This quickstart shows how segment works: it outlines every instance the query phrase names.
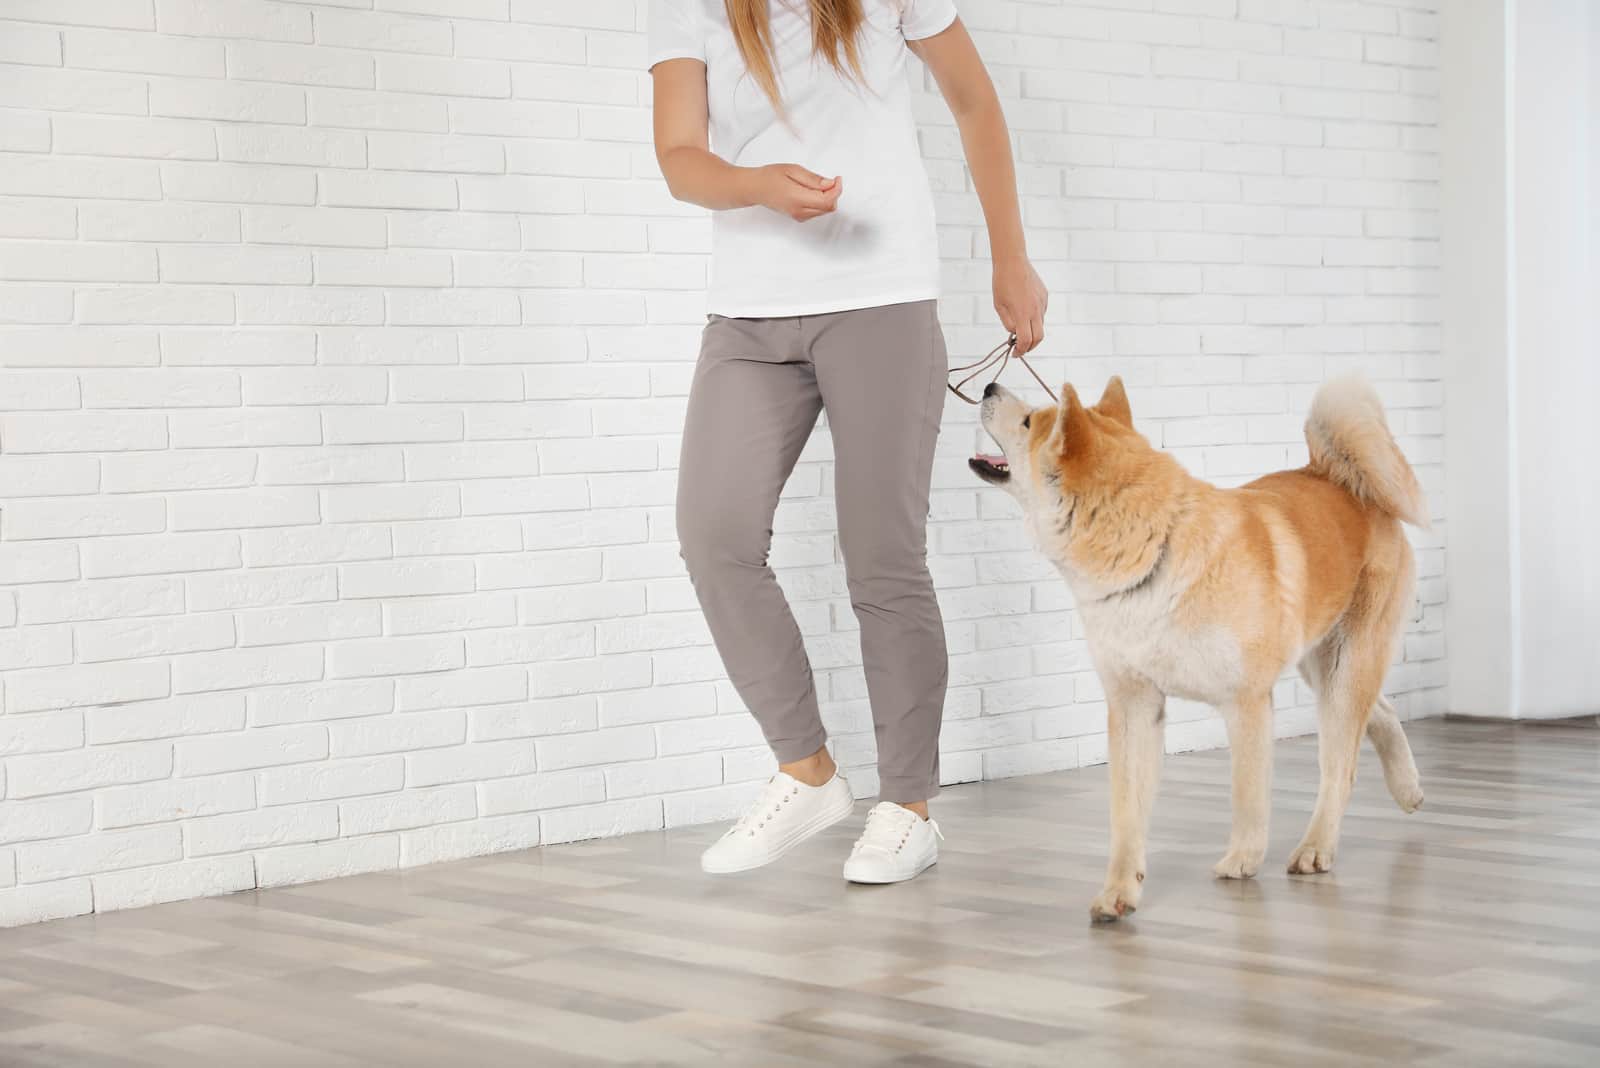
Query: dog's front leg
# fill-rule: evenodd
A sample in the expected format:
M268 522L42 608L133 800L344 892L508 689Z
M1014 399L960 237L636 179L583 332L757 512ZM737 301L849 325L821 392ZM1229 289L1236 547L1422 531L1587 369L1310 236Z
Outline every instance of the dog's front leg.
M1146 680L1130 676L1105 679L1108 702L1108 753L1110 780L1110 856L1105 886L1089 908L1095 922L1112 922L1137 909L1145 876L1145 837L1158 783L1163 749L1164 695Z
M1241 697L1223 711L1231 750L1233 824L1227 852L1214 866L1213 871L1219 877L1229 879L1250 878L1258 872L1266 850L1269 821L1273 731L1271 691Z

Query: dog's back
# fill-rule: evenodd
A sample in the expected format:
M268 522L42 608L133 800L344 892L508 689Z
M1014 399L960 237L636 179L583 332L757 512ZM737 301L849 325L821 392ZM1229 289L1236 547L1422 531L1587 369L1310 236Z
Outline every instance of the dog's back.
M1270 573L1273 586L1293 613L1301 642L1314 643L1348 617L1353 600L1380 587L1407 595L1413 568L1412 551L1400 523L1427 526L1425 505L1418 481L1388 429L1376 393L1359 378L1331 382L1317 393L1305 429L1310 456L1306 467L1264 476L1228 494L1246 515L1245 528L1258 527L1262 537L1241 539L1236 548L1246 556L1257 555L1256 570Z

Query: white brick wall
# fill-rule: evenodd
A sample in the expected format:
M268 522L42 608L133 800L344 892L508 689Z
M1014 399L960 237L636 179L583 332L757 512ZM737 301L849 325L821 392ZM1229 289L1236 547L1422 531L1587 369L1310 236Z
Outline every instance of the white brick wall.
M666 196L649 148L642 0L250 0L0 0L0 925L726 816L771 764L709 646L673 544L673 469L706 278L707 220ZM1197 471L1229 483L1298 461L1301 419L1319 379L1351 369L1374 378L1441 514L1435 17L1427 0L959 0L1007 102L1033 252L1055 295L1043 369L1094 389L1113 371L1125 376L1146 431ZM1007 498L980 490L961 461L978 439L971 408L951 405L938 457L931 540L953 662L943 765L951 782L1103 761L1100 694L1066 590L1027 546ZM773 552L817 664L825 719L859 790L873 792L870 718L835 544L829 445L816 437L781 503ZM994 344L981 221L946 108L925 86L916 101L941 218L948 295L941 308L955 356ZM1441 709L1443 534L1421 537L1420 605L1390 684L1410 716ZM1220 743L1219 723L1178 706L1168 740L1173 749ZM1307 730L1306 693L1290 680L1279 688L1282 733Z

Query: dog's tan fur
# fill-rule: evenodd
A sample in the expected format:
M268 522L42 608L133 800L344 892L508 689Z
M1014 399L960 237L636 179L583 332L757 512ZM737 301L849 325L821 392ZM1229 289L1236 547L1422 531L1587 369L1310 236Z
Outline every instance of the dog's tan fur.
M986 391L981 420L1007 457L1010 475L975 459L974 471L1017 496L1038 543L1072 588L1107 696L1111 790L1111 849L1106 883L1090 909L1096 920L1114 920L1138 907L1145 871L1145 836L1163 752L1162 719L1167 695L1210 703L1224 715L1231 747L1234 825L1226 853L1213 869L1220 878L1247 878L1258 872L1267 844L1274 682L1293 663L1318 695L1321 784L1311 824L1287 863L1290 873L1326 872L1332 864L1363 733L1373 740L1393 799L1408 812L1422 802L1415 764L1396 713L1380 692L1411 595L1414 561L1400 522L1427 523L1420 487L1387 428L1376 394L1359 380L1333 382L1318 392L1306 427L1311 463L1226 491L1191 476L1136 431L1123 383L1113 377L1098 405L1085 407L1070 384L1059 406L1031 410L998 385Z

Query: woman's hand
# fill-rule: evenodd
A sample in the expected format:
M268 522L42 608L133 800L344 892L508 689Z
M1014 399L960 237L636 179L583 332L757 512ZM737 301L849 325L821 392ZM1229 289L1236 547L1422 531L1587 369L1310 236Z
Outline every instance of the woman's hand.
M1017 338L1016 353L1025 354L1037 346L1044 338L1044 318L1048 302L1048 290L1027 258L1019 256L995 261L993 272L994 307L1003 326Z
M789 164L774 164L753 169L753 202L801 222L835 211L842 188L842 181L839 177L825 178L797 165Z

